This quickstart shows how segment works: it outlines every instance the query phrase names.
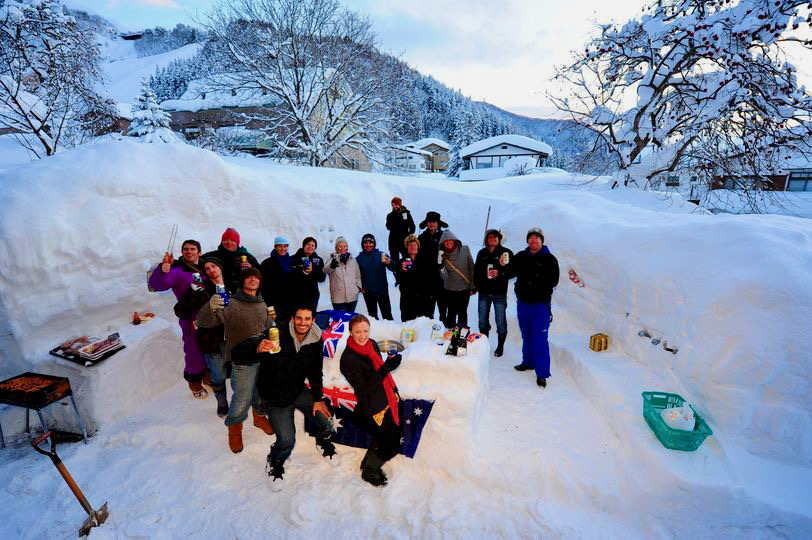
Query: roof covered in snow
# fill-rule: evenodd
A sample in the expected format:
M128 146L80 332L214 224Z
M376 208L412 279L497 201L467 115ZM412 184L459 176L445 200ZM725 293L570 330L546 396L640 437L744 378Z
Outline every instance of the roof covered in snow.
M481 140L464 147L460 151L460 156L465 157L502 144L508 144L519 147L538 152L547 156L552 155L552 148L547 144L543 142L524 136L512 134L505 134L491 137Z
M396 146L397 149L416 154L422 155L427 157L431 157L432 153L426 150L422 150L420 146L415 143L412 143L404 145Z
M273 104L276 100L275 96L268 94L263 94L262 90L239 88L228 89L225 81L208 78L190 81L187 90L180 98L173 100L166 100L160 104L163 109L169 111L189 111L196 112L202 110L215 109L229 107L255 107Z
M450 149L450 145L446 142L442 140L435 138L423 138L412 143L412 144L418 148L424 148L430 145L434 144L443 148L447 150Z

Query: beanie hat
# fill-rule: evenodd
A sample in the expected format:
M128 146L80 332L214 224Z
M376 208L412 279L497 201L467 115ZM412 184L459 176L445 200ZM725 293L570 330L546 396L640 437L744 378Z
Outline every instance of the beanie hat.
M343 236L338 236L335 241L334 246L337 250L338 245L343 242L348 244L346 240Z
M285 236L280 235L275 237L274 242L274 246L279 245L289 245L289 242Z
M375 246L376 244L376 240L373 234L369 233L367 233L363 235L361 243L363 244L363 243L367 241L371 241Z
M526 237L527 241L531 235L535 235L539 237L543 243L544 240L543 231L541 228L535 227L533 227L528 230Z
M313 237L309 236L302 241L302 247L303 247L307 244L312 241L315 245L316 249L318 246L317 240Z
M211 256L205 258L200 261L200 268L203 269L206 263L211 263L216 265L220 268L221 272L225 270L222 262L219 258Z
M240 236L236 229L228 227L222 235L221 242L228 239L232 240L238 244L236 245L240 245Z
M240 287L241 289L245 281L248 277L253 276L257 277L260 281L260 287L262 279L261 272L257 269L253 267L249 267L242 270L240 274Z
M402 205L402 201L400 197L395 196L391 201L392 204Z

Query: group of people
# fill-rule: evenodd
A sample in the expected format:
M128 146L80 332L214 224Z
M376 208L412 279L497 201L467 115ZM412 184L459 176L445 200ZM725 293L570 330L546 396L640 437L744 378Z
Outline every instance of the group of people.
M230 450L237 453L243 450L242 429L251 408L254 427L277 437L267 458L267 472L275 482L283 478L285 462L295 443L294 410L298 409L318 425L315 440L325 458L334 459L330 413L322 399L322 335L314 321L319 299L319 284L328 279L333 309L355 312L359 294L363 294L369 316L392 320L387 272L392 272L399 290L402 321L424 316L433 318L436 305L440 320L448 327L467 324L469 297L479 292L479 330L488 335L490 308L494 307L498 339L495 355L502 356L507 333L506 310L508 280L515 278L519 320L523 341L519 371L535 369L539 386L546 386L550 365L547 331L550 321L550 296L558 281L558 262L543 243L543 232L535 227L526 233L528 247L515 255L501 244L502 236L495 228L486 232L486 244L474 261L469 250L434 210L419 225L424 231L416 237L413 216L396 196L387 219L389 254L381 252L372 233L361 238L362 251L353 258L346 239L339 236L327 261L318 255L316 238L306 237L294 255L288 254L289 240L277 235L271 255L261 263L241 244L239 232L227 227L216 250L203 254L198 240L183 241L180 260L167 253L148 278L151 291L172 290L177 299L175 310L182 332L185 359L184 376L194 397L203 399L209 396L204 384L211 388L217 401L217 415L225 419ZM375 341L369 338L369 318L357 313L349 322L350 334L339 367L359 400L354 412L375 439L361 463L361 478L377 487L388 482L381 466L398 453L401 435L398 410L399 394L391 373L401 364L399 353L382 357ZM230 371L232 394L230 403L226 394L226 380Z

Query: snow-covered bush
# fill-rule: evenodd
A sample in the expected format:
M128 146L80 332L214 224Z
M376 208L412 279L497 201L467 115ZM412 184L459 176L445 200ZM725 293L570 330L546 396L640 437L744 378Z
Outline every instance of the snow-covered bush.
M536 165L536 161L534 158L527 156L517 156L508 159L502 166L505 170L508 176L520 176L532 174L533 170Z

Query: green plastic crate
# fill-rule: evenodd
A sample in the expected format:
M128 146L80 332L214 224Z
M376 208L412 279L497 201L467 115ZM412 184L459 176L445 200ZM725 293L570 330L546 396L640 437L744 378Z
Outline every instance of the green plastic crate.
M661 411L667 408L681 407L685 401L680 395L663 392L643 392L643 415L646 422L657 438L666 448L685 451L695 451L702 443L706 437L713 434L705 420L691 407L694 412L696 423L693 431L674 429L668 426L662 418Z

